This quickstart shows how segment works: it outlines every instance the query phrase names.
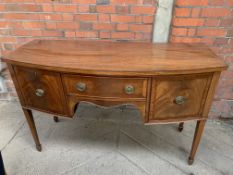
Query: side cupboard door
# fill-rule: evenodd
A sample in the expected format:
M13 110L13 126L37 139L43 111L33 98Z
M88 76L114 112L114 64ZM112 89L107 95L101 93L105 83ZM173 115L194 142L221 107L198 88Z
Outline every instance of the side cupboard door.
M196 74L192 75L186 75L159 77L152 79L152 91L150 108L149 122L164 122L184 120L193 119L202 117L202 112L203 108L207 95L211 80L213 74Z
M62 85L60 75L59 73L44 70L34 69L16 66L14 66L14 69L20 89L27 107L31 107L37 109L57 114L64 114L65 103L65 99Z

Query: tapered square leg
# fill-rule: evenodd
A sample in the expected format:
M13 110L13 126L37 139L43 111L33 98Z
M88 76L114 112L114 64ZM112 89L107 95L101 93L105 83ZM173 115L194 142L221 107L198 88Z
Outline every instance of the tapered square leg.
M184 122L180 122L182 123L179 123L178 130L180 132L182 132L184 126Z
M206 120L200 120L202 121L197 121L195 132L194 136L191 150L188 161L188 164L191 165L193 164L196 152L199 145L202 134L205 126Z
M42 147L40 143L36 128L35 123L33 117L32 111L28 109L23 108L23 111L25 115L27 122L31 131L31 133L33 137L34 141L36 145L36 149L39 151L43 150L42 149Z
M55 122L59 122L59 118L55 116L53 118Z

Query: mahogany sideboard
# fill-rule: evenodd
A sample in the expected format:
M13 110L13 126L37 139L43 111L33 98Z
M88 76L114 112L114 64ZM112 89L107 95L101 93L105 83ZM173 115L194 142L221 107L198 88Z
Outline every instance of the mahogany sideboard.
M189 165L193 163L194 159L208 115L215 90L221 72L227 68L225 63L214 54L205 45L199 44L162 44L140 43L116 42L90 41L58 40L35 40L22 46L13 52L2 58L7 64L21 103L23 111L28 123L38 151L41 151L41 145L37 133L31 109L33 109L50 113L55 115L55 121L57 121L57 116L62 116L72 118L77 107L80 101L84 101L94 103L98 105L107 106L117 105L125 103L135 105L139 110L141 114L141 118L144 124L154 124L175 122L179 123L179 130L182 130L184 121L191 120L197 121L193 142L188 161Z

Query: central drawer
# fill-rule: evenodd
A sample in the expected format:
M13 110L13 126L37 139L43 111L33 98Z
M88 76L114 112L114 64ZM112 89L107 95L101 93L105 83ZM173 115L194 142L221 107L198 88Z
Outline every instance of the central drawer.
M145 78L125 78L101 77L85 76L77 75L63 74L62 77L63 82L65 89L66 94L69 95L85 96L92 97L113 98L135 98L144 99L146 98L147 90L147 79Z

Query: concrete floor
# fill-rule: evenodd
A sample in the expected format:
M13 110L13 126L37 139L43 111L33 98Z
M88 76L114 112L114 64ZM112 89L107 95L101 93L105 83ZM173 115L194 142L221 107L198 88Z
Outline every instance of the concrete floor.
M83 175L151 175L233 175L233 125L217 121L208 121L194 164L191 166L187 165L187 159L191 145L195 126L195 122L187 122L182 133L177 132L177 124L145 126L140 122L140 117L137 111L131 108L122 110L118 109L120 108L103 110L96 107L83 104L79 109L80 118L70 119L61 119L59 123L55 123L49 115L42 113L35 112L34 114L39 136L43 147L43 152L37 152L28 127L18 102L0 102L0 148L2 151L7 173L10 175L58 175L63 174L74 175L78 174Z

